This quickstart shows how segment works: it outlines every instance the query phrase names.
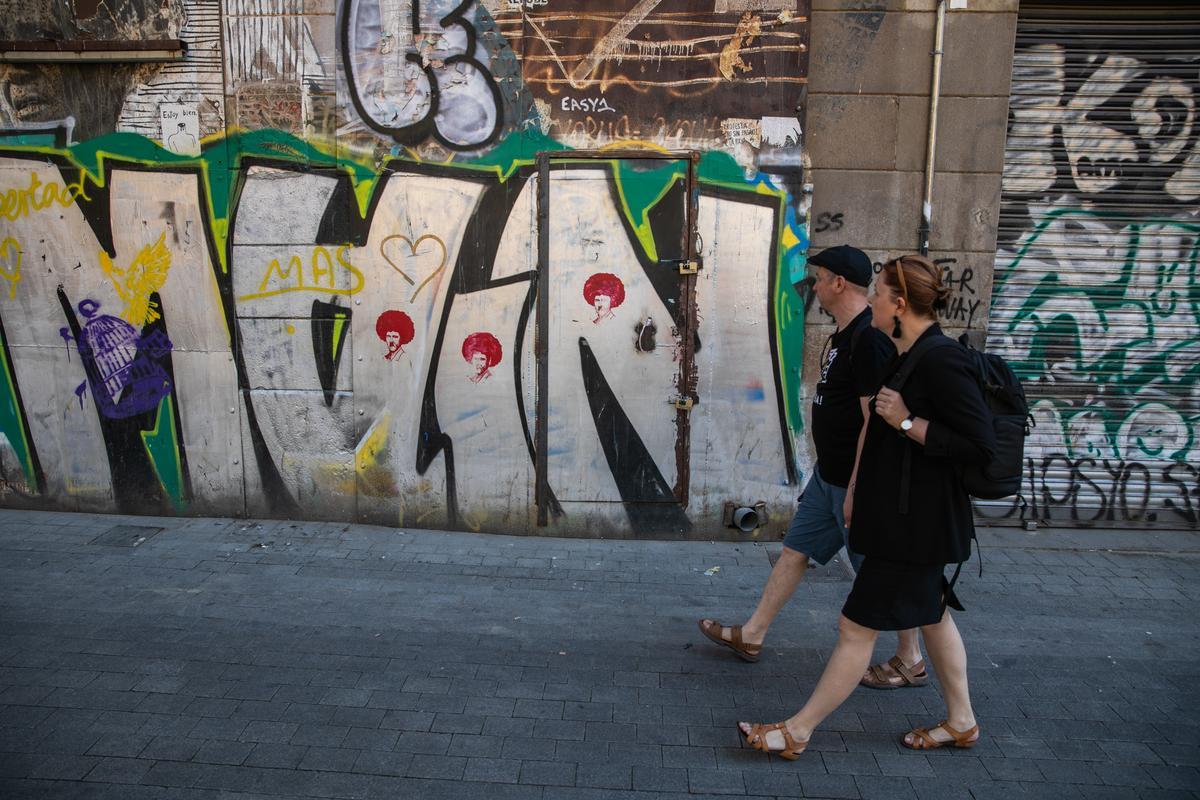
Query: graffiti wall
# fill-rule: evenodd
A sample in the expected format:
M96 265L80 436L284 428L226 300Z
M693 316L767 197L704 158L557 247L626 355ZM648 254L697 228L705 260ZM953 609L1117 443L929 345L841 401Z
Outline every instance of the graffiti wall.
M1128 24L1137 33L1111 43L1092 36L1085 47L1039 19L1023 21L1015 56L1002 216L988 344L1016 365L1034 402L1035 428L1027 452L1024 506L984 509L991 515L1066 523L1178 527L1200 527L1200 308L1200 128L1200 59L1194 35L1200 18Z
M0 496L7 505L141 513L252 515L497 531L576 535L719 536L725 503L766 503L773 532L784 524L807 468L799 394L803 312L793 287L807 244L800 196L800 121L792 114L807 71L807 16L795 2L756 12L724 3L627 2L595 12L578 3L214 0L7 3L0 24L9 41L183 41L183 57L164 63L61 64L30 59L3 66L0 143Z

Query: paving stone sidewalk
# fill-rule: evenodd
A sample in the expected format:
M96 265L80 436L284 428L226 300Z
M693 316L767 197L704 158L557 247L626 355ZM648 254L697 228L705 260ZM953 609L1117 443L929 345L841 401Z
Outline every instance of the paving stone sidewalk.
M769 569L768 548L757 544L594 541L409 531L343 524L161 519L0 511L0 798L309 798L557 800L646 800L706 796L860 798L1168 798L1200 796L1200 536L1184 533L1182 551L1149 553L1050 549L1051 536L1019 542L1011 535L983 530L985 575L965 568L960 594L970 611L957 617L968 646L972 690L985 738L971 751L908 752L897 741L908 726L937 722L943 707L937 687L888 692L860 689L824 726L799 762L783 762L740 747L735 719L780 720L802 704L835 640L837 612L850 584L840 565L814 570L774 626L759 664L745 664L703 640L694 621L703 615L738 621L752 610ZM107 532L121 524L154 527L149 531ZM884 634L877 655L887 657L894 639ZM1138 533L1108 536L1137 545ZM1088 533L1063 539L1086 546Z

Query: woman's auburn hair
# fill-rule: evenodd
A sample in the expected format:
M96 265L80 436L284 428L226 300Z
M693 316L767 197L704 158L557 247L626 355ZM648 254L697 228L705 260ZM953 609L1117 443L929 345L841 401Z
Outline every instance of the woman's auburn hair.
M918 315L936 319L937 313L947 307L951 289L943 283L941 267L925 256L917 254L908 254L890 260L883 265L881 275L884 281L899 297L904 297L910 308Z

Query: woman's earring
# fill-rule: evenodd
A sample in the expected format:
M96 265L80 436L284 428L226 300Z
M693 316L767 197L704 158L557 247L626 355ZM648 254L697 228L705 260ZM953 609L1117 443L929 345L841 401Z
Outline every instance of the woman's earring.
M894 316L894 325L891 334L893 338L897 339L901 338L902 334L900 321L898 316Z

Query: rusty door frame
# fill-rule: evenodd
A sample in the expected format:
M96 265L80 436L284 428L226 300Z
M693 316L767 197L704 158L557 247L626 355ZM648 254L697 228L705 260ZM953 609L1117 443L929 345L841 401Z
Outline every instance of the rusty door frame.
M698 380L694 348L698 316L696 302L696 279L701 260L697 250L698 181L699 151L658 151L614 149L608 150L544 151L537 153L538 192L537 197L537 295L535 337L535 360L537 367L537 385L535 407L535 501L537 508L537 527L548 525L550 491L548 483L548 410L549 394L548 343L550 309L549 302L549 212L550 161L591 160L603 161L638 160L682 161L687 163L686 184L685 224L682 231L679 296L681 320L679 370L676 382L676 481L673 490L676 499L685 509L689 501L690 471L690 410L699 400L696 389Z

